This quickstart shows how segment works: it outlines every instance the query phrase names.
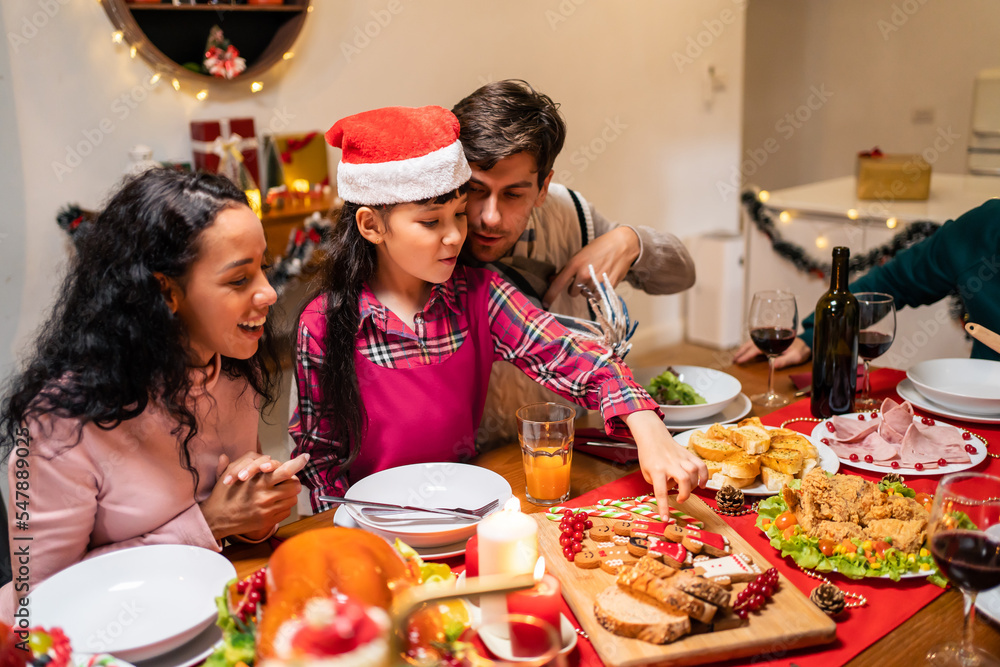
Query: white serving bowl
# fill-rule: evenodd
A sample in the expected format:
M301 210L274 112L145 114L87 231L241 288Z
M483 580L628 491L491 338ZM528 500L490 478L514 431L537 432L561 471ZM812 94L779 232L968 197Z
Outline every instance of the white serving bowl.
M728 374L718 370L698 366L670 365L679 374L681 381L688 384L706 400L706 404L690 405L660 405L666 422L672 424L701 420L719 413L738 397L742 390L740 381ZM661 368L657 373L662 373L666 368ZM643 384L648 386L649 378Z
M962 358L928 360L917 364L908 370L907 375L918 392L928 399L945 407L972 415L1000 415L1000 362L989 360Z
M226 583L236 576L234 566L219 553L198 547L181 545L149 545L115 551L83 561L57 573L37 586L30 594L31 621L34 626L63 628L76 653L110 653L122 660L133 663L158 656L183 645L197 636L217 619L216 596L221 594Z
M351 485L344 497L351 499L418 507L456 508L476 509L495 499L499 501L499 509L513 496L510 484L499 474L478 466L456 463L427 463L402 466L377 472ZM377 518L364 514L359 506L346 505L351 517L364 528L391 540L397 537L412 547L438 547L468 539L476 532L478 521L425 513L393 514Z

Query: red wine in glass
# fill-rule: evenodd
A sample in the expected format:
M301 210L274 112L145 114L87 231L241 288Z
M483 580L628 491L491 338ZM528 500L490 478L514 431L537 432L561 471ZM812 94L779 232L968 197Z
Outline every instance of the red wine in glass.
M888 333L868 330L864 330L859 333L858 352L860 358L870 360L878 357L885 353L892 345L894 336Z
M938 532L931 539L931 552L940 569L952 583L962 589L972 591L982 591L1000 585L1000 542L995 541L982 531L962 530L947 530Z
M779 355L785 351L791 345L794 340L796 335L795 330L787 328L777 327L762 327L750 329L750 336L755 345L766 355Z

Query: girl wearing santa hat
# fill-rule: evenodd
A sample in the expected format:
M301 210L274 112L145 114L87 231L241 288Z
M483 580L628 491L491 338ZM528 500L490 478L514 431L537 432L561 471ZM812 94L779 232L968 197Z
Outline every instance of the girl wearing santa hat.
M608 432L635 438L641 469L664 507L668 486L677 485L682 501L696 484L704 484L708 476L704 463L674 442L657 412L657 404L631 377L631 372L596 343L575 338L548 313L537 308L497 274L457 264L466 233L466 189L471 172L458 139L460 125L452 113L440 107L407 108L393 107L358 114L338 121L325 135L330 144L343 150L338 172L338 193L345 201L322 267L320 293L304 308L299 321L296 364L298 403L289 427L297 454L310 453L310 460L300 477L309 489L313 510L327 509L319 495L342 496L352 482L389 467L426 462L463 460L473 456L492 363L505 359L544 386L589 409L600 409Z

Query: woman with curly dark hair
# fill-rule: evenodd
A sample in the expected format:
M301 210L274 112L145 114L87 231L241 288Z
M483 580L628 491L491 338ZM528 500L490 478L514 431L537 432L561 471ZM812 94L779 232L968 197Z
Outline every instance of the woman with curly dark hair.
M267 314L277 298L265 275L265 236L243 193L223 177L155 169L126 182L78 239L78 246L51 317L40 330L35 350L21 373L13 379L0 406L0 441L8 461L11 493L10 526L33 539L27 577L20 576L15 558L15 580L0 590L0 618L9 623L35 584L79 560L115 549L146 544L190 544L220 551L223 537L264 540L293 508L300 485L295 475L305 462L305 457L281 465L260 454L257 431L259 409L274 402L276 381L268 368L274 357Z

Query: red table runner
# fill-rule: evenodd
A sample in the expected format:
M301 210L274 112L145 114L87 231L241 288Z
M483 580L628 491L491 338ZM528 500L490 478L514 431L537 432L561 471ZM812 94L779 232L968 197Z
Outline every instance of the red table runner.
M753 657L749 659L722 663L726 665L788 665L791 661L802 667L842 665L890 632L942 593L942 589L919 578L894 582L871 579L855 580L833 574L830 579L843 590L860 593L869 599L866 606L846 610L838 619L837 640L829 645ZM756 513L737 517L722 517L790 581L807 595L820 583L801 572L790 558L784 559L770 545L766 536L755 527ZM651 486L636 472L574 499L566 505L585 506L604 498L617 498L651 493ZM871 374L872 395L878 398L889 397L900 400L894 389L906 372L889 369L878 369ZM809 400L805 398L762 418L765 424L773 426L797 417L811 418ZM589 641L580 638L577 649L570 657L570 665L589 667L603 665ZM1000 436L1000 426L975 424L948 419L952 423L983 436L995 448ZM933 493L939 477L909 477L905 483L918 491ZM1000 460L988 458L975 469L1000 475ZM841 472L856 474L872 481L878 481L884 475L843 466ZM811 433L814 422L794 422L787 426L807 434ZM701 489L696 492L714 509L715 491ZM564 613L575 622L574 614L564 602Z

